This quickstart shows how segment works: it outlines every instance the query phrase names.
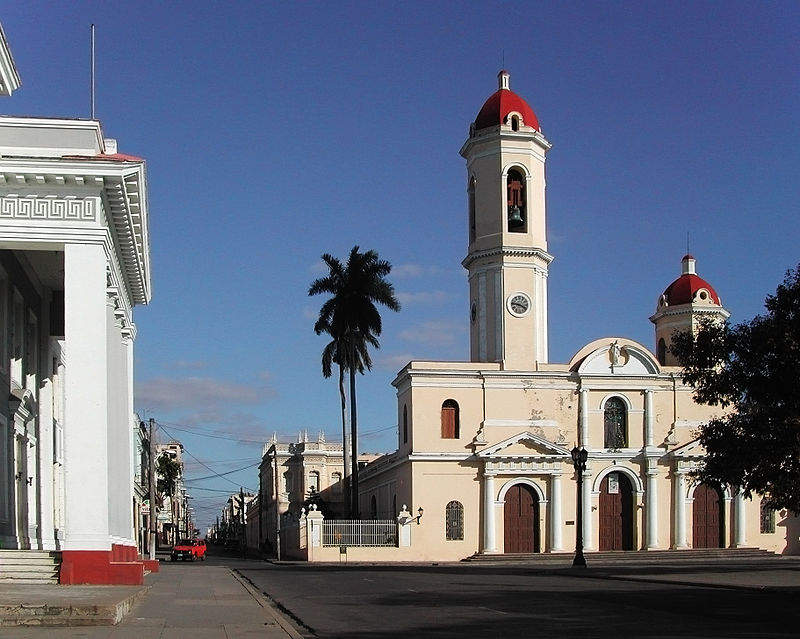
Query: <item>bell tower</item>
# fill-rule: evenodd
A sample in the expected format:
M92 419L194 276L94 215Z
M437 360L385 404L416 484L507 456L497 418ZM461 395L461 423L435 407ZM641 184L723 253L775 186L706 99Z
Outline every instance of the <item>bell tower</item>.
M469 271L470 309L470 340L471 362L500 362L507 370L534 370L538 364L548 362L547 285L548 267L553 258L546 251L545 156L551 145L542 134L535 114L526 101L510 90L510 74L504 70L498 74L498 90L487 99L470 128L469 137L460 150L467 166L469 252L461 264Z

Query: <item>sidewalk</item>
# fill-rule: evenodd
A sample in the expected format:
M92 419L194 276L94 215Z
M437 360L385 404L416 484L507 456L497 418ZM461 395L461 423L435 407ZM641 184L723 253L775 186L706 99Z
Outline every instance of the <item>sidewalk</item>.
M5 639L150 639L162 637L191 637L195 639L227 639L256 637L270 639L299 639L303 637L278 610L273 603L227 567L195 562L174 564L162 562L159 572L147 575L144 587L100 586L0 586L0 635ZM42 614L29 617L33 622L46 618L47 614L69 614L78 623L93 619L107 625L37 626L4 625L15 608L29 612L37 607ZM108 625L113 614L122 619L117 625Z

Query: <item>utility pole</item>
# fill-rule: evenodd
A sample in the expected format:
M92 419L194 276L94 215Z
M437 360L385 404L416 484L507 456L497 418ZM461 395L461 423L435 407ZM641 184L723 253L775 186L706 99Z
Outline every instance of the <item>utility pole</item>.
M155 422L154 418L149 418L149 497L150 503L149 526L149 560L155 560L157 523L156 518L156 484L155 461L155 454L154 431Z
M245 508L244 495L242 487L240 487L240 515L242 534L242 547L243 557L246 557L247 552L246 543L246 529Z

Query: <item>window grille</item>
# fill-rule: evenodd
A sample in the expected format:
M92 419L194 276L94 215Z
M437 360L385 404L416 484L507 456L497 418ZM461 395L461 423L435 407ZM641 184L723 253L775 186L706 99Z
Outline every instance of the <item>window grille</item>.
M760 534L767 534L774 533L776 524L775 509L769 506L766 498L762 498L760 505Z
M452 501L447 504L445 516L446 530L446 540L464 540L464 526L463 505L457 501Z
M606 403L604 411L604 444L605 448L615 450L628 447L627 434L627 412L625 403L619 397L612 397Z

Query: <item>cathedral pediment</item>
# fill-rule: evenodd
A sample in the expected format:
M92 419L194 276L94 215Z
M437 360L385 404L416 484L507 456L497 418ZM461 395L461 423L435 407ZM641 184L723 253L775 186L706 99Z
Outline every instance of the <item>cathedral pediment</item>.
M685 460L696 459L702 458L706 456L706 452L704 446L700 443L699 439L695 439L673 450L671 454L674 457Z
M531 432L526 431L488 447L477 454L477 457L494 459L511 458L517 459L524 458L570 458L570 452L565 448Z
M612 375L637 376L654 375L659 373L659 366L653 355L643 346L634 341L621 338L605 338L591 343L579 351L572 359L570 363L570 369L575 370L582 375Z

